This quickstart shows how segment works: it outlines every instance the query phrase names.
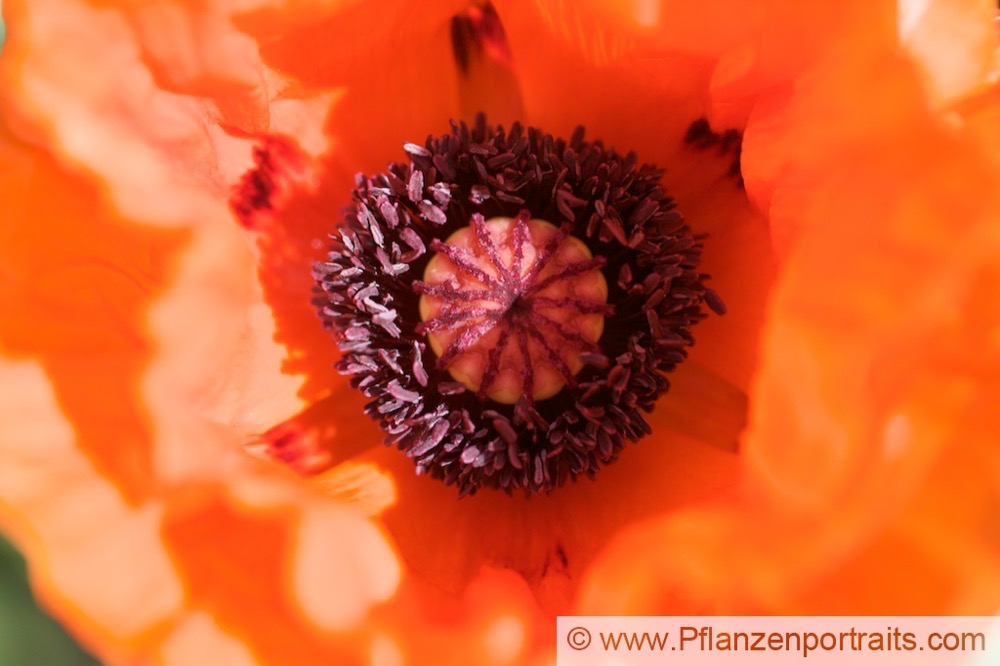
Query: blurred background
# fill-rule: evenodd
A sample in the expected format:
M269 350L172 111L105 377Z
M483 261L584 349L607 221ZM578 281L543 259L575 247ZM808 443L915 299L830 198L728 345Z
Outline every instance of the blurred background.
M13 546L0 535L0 666L95 666L100 663L89 655L64 632L58 623L43 612L36 604L29 586L24 559Z

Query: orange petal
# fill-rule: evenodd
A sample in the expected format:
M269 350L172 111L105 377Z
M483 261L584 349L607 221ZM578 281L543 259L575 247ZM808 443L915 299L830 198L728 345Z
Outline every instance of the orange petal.
M760 369L753 387L750 426L744 441L748 468L742 493L734 499L668 515L623 534L601 555L585 581L580 610L626 612L978 613L996 610L1000 556L995 522L988 519L1000 500L992 435L998 424L985 405L997 396L996 292L1000 171L973 145L974 132L962 134L928 113L914 72L879 35L860 32L852 43L842 42L790 91L774 90L751 117L743 158L748 184L771 192L771 223L787 225L778 282L772 294Z
M9 355L40 358L57 389L63 409L71 414L85 450L99 470L115 481L127 497L137 500L147 494L152 462L149 427L136 410L139 376L151 350L143 336L140 309L165 283L170 259L183 241L183 233L137 227L119 219L100 198L93 183L60 168L50 156L36 153L4 136L4 151L10 158L2 186L10 202L0 255L4 273L11 276L0 295L5 312L17 312L17 317L5 317L0 327L0 343ZM114 442L108 440L109 428L116 433Z

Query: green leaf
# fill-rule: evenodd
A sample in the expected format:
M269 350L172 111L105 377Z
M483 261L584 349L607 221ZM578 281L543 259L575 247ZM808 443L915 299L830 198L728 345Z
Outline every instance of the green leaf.
M43 612L35 602L28 582L25 561L12 545L0 536L0 666L96 666L100 663L82 650L57 622Z

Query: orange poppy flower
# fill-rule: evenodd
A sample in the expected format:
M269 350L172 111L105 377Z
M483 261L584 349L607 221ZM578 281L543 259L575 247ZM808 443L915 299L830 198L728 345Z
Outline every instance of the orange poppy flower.
M8 37L0 63L3 224L0 228L0 526L25 551L37 595L82 642L109 663L343 664L552 664L555 614L798 613L994 613L1000 605L1000 421L992 408L1000 399L1000 149L995 6L986 1L800 3L789 0L730 2L469 2L139 3L35 0L4 5ZM357 172L373 174L406 157L402 148L480 111L504 127L517 120L568 139L575 128L667 169L663 181L694 232L707 234L702 265L729 310L696 326L696 342L649 419L653 433L595 476L531 498L484 490L469 498L415 470L363 413L365 398L331 369L339 355L312 306L312 263L322 261ZM740 132L742 185L732 173Z

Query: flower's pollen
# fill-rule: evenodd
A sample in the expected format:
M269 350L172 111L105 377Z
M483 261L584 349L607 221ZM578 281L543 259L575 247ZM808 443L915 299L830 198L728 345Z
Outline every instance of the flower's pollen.
M572 386L583 365L581 355L600 353L597 343L604 329L604 318L614 312L607 302L608 286L600 269L607 261L595 257L583 242L544 220L532 219L528 210L515 218L498 217L487 220L475 213L470 226L454 231L446 241L435 243L439 251L428 261L423 280L414 285L420 296L421 331L438 357L437 366L448 370L452 377L479 395L503 404L515 404L523 396L535 401L550 398L568 384Z

